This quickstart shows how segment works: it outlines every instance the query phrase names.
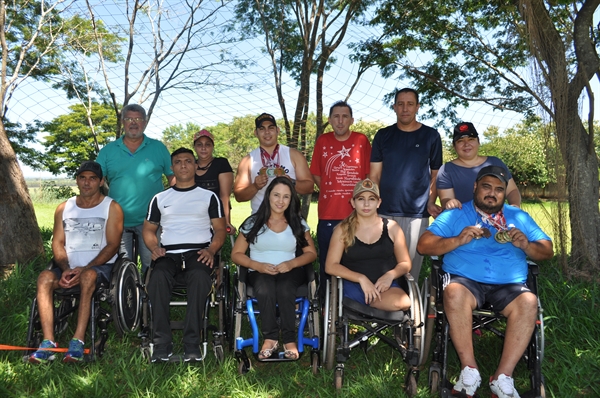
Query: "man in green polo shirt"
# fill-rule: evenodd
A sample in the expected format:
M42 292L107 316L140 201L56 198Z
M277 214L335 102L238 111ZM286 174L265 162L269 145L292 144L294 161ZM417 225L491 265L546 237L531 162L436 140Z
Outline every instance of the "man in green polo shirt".
M147 137L144 133L147 124L146 111L141 105L131 104L122 108L121 117L125 133L118 139L101 149L96 160L101 165L103 173L109 185L109 195L121 205L124 215L124 230L121 242L121 252L125 252L128 257L132 259L133 243L133 232L138 236L137 247L142 263L142 273L149 267L151 260L151 254L145 245L142 238L142 228L148 209L148 205L153 196L163 190L162 175L166 175L171 186L174 178L171 168L170 154L164 144L157 140Z

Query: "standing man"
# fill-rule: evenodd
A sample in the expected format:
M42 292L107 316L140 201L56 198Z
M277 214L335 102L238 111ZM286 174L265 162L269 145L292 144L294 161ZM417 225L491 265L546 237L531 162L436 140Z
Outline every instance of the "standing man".
M120 251L124 253L128 258L133 259L133 234L137 234L137 248L142 264L142 275L151 263L151 254L142 241L142 228L150 200L154 195L163 190L162 175L166 175L171 186L173 182L173 173L170 167L170 154L162 142L145 136L144 131L147 125L146 110L138 104L129 104L122 109L121 118L125 134L118 139L101 149L96 160L102 166L102 170L109 184L109 196L113 197L123 208L125 229L122 238Z
M519 398L512 376L515 366L525 351L532 336L537 318L537 297L525 284L528 274L527 257L535 261L550 259L553 255L553 246L549 237L542 231L528 214L516 207L504 205L509 175L501 166L488 166L481 169L476 178L473 200L463 204L461 209L445 210L419 239L418 248L421 253L431 255L444 255L442 268L444 272L443 300L451 339L461 362L461 374L452 392L474 396L481 380L474 354L472 338L472 311L487 302L507 318L503 350L499 365L489 382L493 396L501 398Z
M332 234L334 227L352 212L352 207L350 203L356 183L366 178L369 173L371 150L370 142L364 134L350 131L350 127L354 122L352 108L346 101L338 101L331 106L328 121L334 131L319 136L315 143L310 169L314 181L319 189L317 234L319 251L320 275L319 295L324 298L325 290L325 281L328 276L325 272L325 263Z
M262 201L268 183L278 176L287 176L293 181L298 194L308 194L313 192L314 183L305 157L297 150L278 143L278 136L280 131L273 116L264 112L255 119L255 134L259 141L260 146L252 151L242 159L238 167L237 173L233 190L235 198L239 202L251 201L252 214L256 212Z
M199 361L203 358L200 349L200 333L205 302L212 286L211 276L215 255L224 243L226 235L226 224L222 203L214 192L198 187L195 182L196 160L193 152L186 148L180 148L172 153L172 169L175 174L176 182L174 186L154 196L149 206L147 218L143 227L143 236L144 242L151 252L154 263L148 286L148 293L152 306L153 338L154 348L151 362L168 361L172 354L172 335L169 316L171 293L178 276L182 276L186 283L187 305L183 331L184 361ZM158 227L162 228L160 244L157 236Z
M429 225L429 215L436 217L442 209L434 203L437 197L435 182L438 170L442 165L442 145L439 133L434 129L416 121L416 115L419 108L418 92L409 88L403 88L396 93L393 108L397 117L397 123L379 130L374 138L371 158L370 177L380 188L382 203L378 212L384 217L394 219L401 227L404 232L412 263L411 275L418 280L423 258L416 249L418 239Z
M29 362L35 364L46 363L55 359L54 353L46 349L58 347L54 340L54 308L53 291L60 288L67 289L80 285L81 291L76 329L63 362L78 362L83 360L84 352L84 341L91 310L91 299L98 281L109 284L112 266L116 259L123 229L123 213L119 204L101 193L100 188L104 183L101 165L92 161L86 161L81 164L76 173L76 181L80 194L60 204L55 211L52 244L53 260L56 267L50 270L45 270L39 275L37 283L37 302L44 339L38 350L29 356Z

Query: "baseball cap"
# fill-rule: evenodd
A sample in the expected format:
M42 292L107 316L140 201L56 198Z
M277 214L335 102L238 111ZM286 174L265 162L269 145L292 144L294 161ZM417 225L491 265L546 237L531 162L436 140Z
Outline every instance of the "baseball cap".
M354 188L353 194L353 198L357 197L359 195L364 192L370 192L374 194L379 198L380 197L379 190L379 189L376 183L371 180L367 178L367 179L362 180L357 183Z
M482 178L486 176L494 176L500 180L506 185L508 182L507 176L506 178L507 173L505 169L499 166L491 165L492 166L487 166L481 169L477 175L476 181L478 181Z
M453 136L453 143L460 139L465 137L469 137L478 138L478 133L475 128L473 124L469 122L463 122L456 125L454 129Z
M261 126L264 121L271 121L276 127L276 121L274 117L270 114L266 113L262 113L262 114L258 116L255 120L255 125L257 129Z
M85 171L90 171L94 173L98 178L102 179L103 177L102 169L100 164L94 161L83 161L79 167L76 172L76 177L80 174Z
M213 143L214 145L214 138L212 134L207 130L206 129L202 129L194 134L193 139L194 144L199 138L204 137L208 137Z

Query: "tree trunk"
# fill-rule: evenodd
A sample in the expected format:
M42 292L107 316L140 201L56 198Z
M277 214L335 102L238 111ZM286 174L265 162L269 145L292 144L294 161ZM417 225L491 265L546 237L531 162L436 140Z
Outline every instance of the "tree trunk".
M4 126L4 122L0 118L0 267L18 263L25 265L44 252L43 244L34 209L22 172L17 162L15 153L8 139Z

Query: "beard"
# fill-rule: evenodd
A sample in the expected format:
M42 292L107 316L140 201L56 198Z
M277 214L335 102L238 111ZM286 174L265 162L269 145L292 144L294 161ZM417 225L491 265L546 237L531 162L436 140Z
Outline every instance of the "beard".
M493 214L499 212L502 208L504 204L502 200L501 202L497 197L490 196L486 196L481 200L475 196L474 198L474 202L477 207L481 210L488 214ZM495 198L497 203L489 205L484 202L484 201L489 198Z

